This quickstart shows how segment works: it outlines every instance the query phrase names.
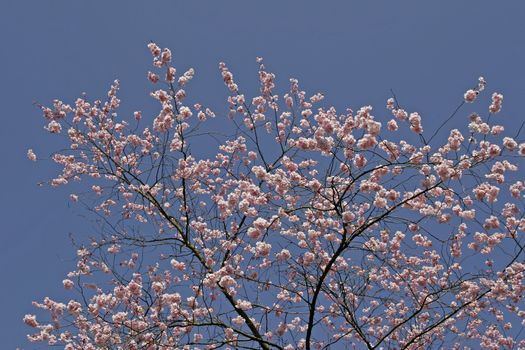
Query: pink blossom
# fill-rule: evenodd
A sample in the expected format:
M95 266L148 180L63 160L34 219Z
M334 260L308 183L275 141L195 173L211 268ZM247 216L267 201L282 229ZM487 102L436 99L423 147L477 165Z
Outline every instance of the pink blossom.
M516 183L512 184L509 188L510 191L512 196L515 198L519 198L519 197L521 193L525 188L525 187L522 181L517 181Z
M470 89L466 91L464 95L464 98L467 103L471 103L474 102L474 101L479 93L479 92L475 90Z
M484 78L485 77L480 76L478 79L478 91L480 91L480 92L484 90L486 86L486 82Z
M518 145L519 150L519 154L523 156L525 156L525 143L522 143Z
M252 303L246 300L237 300L237 307L242 310L248 310L252 308Z
M53 121L50 121L46 128L50 133L60 133L62 129L62 128L61 124L55 121L55 120L51 120Z
M161 51L161 49L154 43L152 42L147 45L150 51L153 56L157 56L160 55Z
M358 147L359 147L364 150L369 149L373 147L378 144L376 137L370 134L365 134L357 143Z
M36 161L37 159L36 155L33 151L32 149L28 149L27 154L27 158L32 161Z
M148 79L153 83L157 83L159 81L159 77L158 75L151 72L148 72Z
M244 318L243 317L239 315L239 316L232 318L232 322L236 325L238 326L242 326L245 322Z
M269 244L265 242L256 242L256 246L255 253L256 251L256 256L260 256L264 257L269 255L272 246Z
M288 260L291 256L291 255L290 251L286 249L283 249L278 253L276 255L277 260L282 262Z
M416 112L410 114L409 119L410 125L411 123L410 129L414 132L418 134L420 134L424 131L423 130L421 123L421 119L420 115Z
M345 223L346 222L350 222L354 220L355 218L355 214L353 212L349 211L345 211L342 216Z
M303 258L303 263L307 266L311 264L314 260L315 259L315 255L311 252L305 252Z
M164 48L161 55L161 59L164 64L165 64L171 61L171 52L168 48Z
M189 70L185 72L182 76L179 77L178 84L181 86L185 86L188 82L192 80L194 76L194 70L195 69L191 68Z
M173 67L168 67L166 74L165 80L168 82L173 83L175 79L176 69Z
M404 120L407 119L408 115L408 114L405 110L401 109L395 109L392 111L395 117L400 120Z
M365 156L361 154L357 154L354 159L354 163L356 167L361 168L365 166L367 162L367 160Z
M124 322L127 318L127 312L118 312L112 316L112 321L117 324L124 323Z
M186 268L186 264L183 262L177 261L176 259L172 259L170 262L171 266L175 269L180 271L184 271Z
M398 126L396 121L393 119L391 119L387 124L387 129L390 131L394 131L398 130Z
M518 147L518 143L512 138L508 137L504 137L503 140L503 145L509 150L514 150Z
M490 106L489 107L489 111L494 114L500 112L502 104L503 99L503 95L498 93L493 93L492 96L492 102Z
M62 282L65 289L72 289L74 285L74 282L69 279L64 279Z
M110 246L107 250L109 253L114 254L118 254L116 253L120 252L120 246L116 244L114 244Z
M93 192L95 192L95 194L99 196L101 195L103 191L101 187L97 185L93 185L92 188Z
M192 116L192 112L191 111L188 107L184 106L180 108L180 115L183 120L187 119Z
M386 105L387 109L391 110L395 109L394 108L395 101L394 98L389 98Z
M23 319L24 323L31 327L36 327L38 326L38 322L36 320L36 316L34 315L26 314Z

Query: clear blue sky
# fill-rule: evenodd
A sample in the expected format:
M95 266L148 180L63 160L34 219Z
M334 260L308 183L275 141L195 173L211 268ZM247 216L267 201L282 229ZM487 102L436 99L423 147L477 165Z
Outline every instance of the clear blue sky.
M380 114L392 87L406 109L420 112L425 128L432 129L448 116L461 100L463 92L475 83L479 75L484 75L489 83L487 93L497 90L505 95L502 117L508 127L518 126L524 119L525 83L525 2L520 0L498 1L420 1L292 1L288 0L246 1L143 1L1 0L0 4L1 70L0 82L2 103L0 137L2 198L0 202L0 264L3 268L0 285L0 336L2 349L38 349L26 343L25 336L30 330L22 324L23 314L34 311L30 303L47 295L58 298L62 295L61 280L74 264L68 233L90 232L89 221L79 216L82 212L68 206L69 188L58 190L37 187L36 183L50 178L57 169L49 162L30 163L25 156L27 148L33 148L41 157L60 147L61 142L45 133L40 111L31 104L34 100L46 104L56 97L71 103L83 91L94 99L104 96L109 85L116 77L122 81L121 97L124 112L155 106L147 94L150 86L145 79L151 59L145 45L150 39L173 49L176 68L194 67L197 75L188 90L220 114L226 110L225 91L217 67L219 61L226 61L245 90L256 91L257 76L255 56L264 56L268 69L277 73L279 86L287 89L289 76L299 78L302 87L311 92L322 91L327 97L325 101L341 109L349 105L356 109L365 104L375 105ZM469 110L464 110L450 125L462 125Z

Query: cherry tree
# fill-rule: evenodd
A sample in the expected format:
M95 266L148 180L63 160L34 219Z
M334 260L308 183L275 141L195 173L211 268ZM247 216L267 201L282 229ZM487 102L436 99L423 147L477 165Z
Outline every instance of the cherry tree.
M147 74L160 110L150 120L139 110L129 117L119 115L118 80L113 83L105 101L87 101L85 95L70 105L56 99L50 107L41 106L49 133L65 136L69 146L51 156L62 171L49 182L52 187L80 181L84 190L70 196L72 201L85 206L99 224L98 233L77 244L77 266L62 283L71 293L71 300L62 302L47 298L33 305L42 310L23 319L34 330L28 339L71 350L112 349L439 349L525 349L524 320L525 229L524 182L517 169L525 147L519 140L519 131L504 137L504 127L495 123L502 106L503 95L493 92L491 105L481 113L464 116L466 129L424 133L421 114L403 109L394 97L387 100L385 110L374 113L371 106L341 112L322 106L323 94L306 95L294 78L284 95L276 95L275 77L258 57L260 95L250 98L244 95L226 64L220 63L220 73L228 90L228 116L219 116L199 103L190 102L185 88L195 74L192 68L181 74L171 63L171 52L150 42L154 71ZM461 107L475 101L487 85L481 76L475 87L466 91L454 115L461 118ZM220 117L226 131L223 135L208 127ZM211 139L220 142L216 150L210 150ZM28 150L28 159L37 160L35 152Z

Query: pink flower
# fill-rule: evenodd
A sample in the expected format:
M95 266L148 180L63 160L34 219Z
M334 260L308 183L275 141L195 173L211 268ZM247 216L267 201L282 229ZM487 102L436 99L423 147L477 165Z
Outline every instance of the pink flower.
M369 149L373 147L378 144L376 137L371 134L365 134L357 143L358 147L359 147L364 150Z
M523 156L525 156L525 143L521 143L521 145L520 143L518 147L519 149L519 154Z
M311 252L305 252L303 256L303 261L304 265L308 266L309 265L314 261L315 257L315 255Z
M403 120L407 119L408 115L406 111L402 109L394 109L393 112L394 115L397 119L402 120Z
M108 252L112 254L116 254L120 252L120 246L116 244L114 244L110 246L107 250Z
M491 134L495 136L498 135L504 131L504 127L501 125L494 125L491 130Z
M255 250L256 252L256 256L260 256L264 257L269 255L270 251L272 246L269 244L265 242L258 242L257 241Z
M480 92L484 90L486 85L486 81L485 81L484 77L480 76L478 79L478 91L480 91Z
M503 99L503 95L498 93L493 93L492 96L492 102L490 106L489 107L489 111L494 114L500 112L502 104Z
M522 181L517 181L516 183L512 184L509 188L510 191L512 196L515 198L519 198L519 197L521 193L525 188L525 187Z
M248 237L253 238L251 239L257 240L262 236L262 232L258 229L253 227L250 227L247 232Z
M239 326L242 326L245 322L244 318L243 317L239 315L240 316L237 316L233 318L232 317L232 321L235 325Z
M410 129L414 132L418 134L420 134L424 131L423 130L421 123L421 119L420 115L416 112L410 114L409 119L410 125L411 123Z
M512 138L508 137L504 137L503 140L503 145L509 150L514 150L518 147L518 143Z
M175 269L179 271L184 271L186 267L186 264L184 262L180 262L174 259L173 258L170 262L171 266Z
M398 126L396 121L393 119L391 119L387 124L387 129L390 131L394 131L398 130Z
M32 149L28 149L27 154L27 158L32 161L36 161L37 159L36 155L33 151Z
M284 249L277 253L276 256L277 260L281 262L288 260L291 256L291 254L288 249Z
M95 192L95 194L100 196L101 195L103 191L101 187L97 185L93 185L92 188L93 192Z
M159 47L154 43L152 42L147 45L150 51L153 56L157 56L160 55L161 51L160 47Z
M480 92L470 89L466 91L464 95L464 98L467 103L471 103L474 102L474 101L479 93Z
M171 61L172 55L171 57L171 52L168 48L164 48L163 52L162 50L161 59L162 63L166 64L167 63Z
M253 226L259 230L265 230L268 226L268 221L265 219L260 217L253 221Z
M186 85L187 83L193 79L195 72L193 68L189 68L182 76L180 76L178 80L178 84L182 87Z
M127 312L118 312L112 316L112 321L115 323L121 324L122 323L127 319Z
M151 72L148 72L148 79L153 83L157 83L159 81L159 77L158 75Z
M192 116L192 112L191 111L188 107L184 106L180 108L180 116L184 121Z
M23 319L24 323L31 327L36 327L38 326L38 322L36 320L36 315L26 314Z
M236 303L238 308L242 310L248 310L252 308L252 303L246 300L237 300L237 302Z
M387 101L386 108L393 111L395 102L394 98L389 98Z
M460 131L456 129L452 129L454 130L451 130L450 135L448 139L448 144L450 148L451 149L455 151L459 150L461 145L464 140L464 138Z
M74 282L69 279L64 279L62 282L65 289L69 289L68 290L73 288L74 284Z
M173 83L175 79L176 69L174 67L169 67L166 73L166 81Z
M361 168L365 166L367 162L367 161L366 157L361 154L359 154L355 156L354 161L354 165L359 168Z
M46 128L50 133L60 133L62 129L61 124L55 121L56 120L51 120L53 121L50 121Z
M342 217L343 217L343 221L346 223L353 221L355 218L355 214L353 212L349 211L344 211Z

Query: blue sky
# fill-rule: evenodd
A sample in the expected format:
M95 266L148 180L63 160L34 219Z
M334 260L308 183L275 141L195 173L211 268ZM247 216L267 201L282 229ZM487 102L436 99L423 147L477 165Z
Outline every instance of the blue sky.
M70 103L84 91L93 99L103 97L113 79L120 78L123 112L151 108L156 104L147 96L150 86L146 79L151 59L145 43L152 40L173 50L175 66L181 71L194 66L197 76L187 90L220 114L226 112L225 91L218 70L218 61L226 61L241 87L249 93L257 90L256 56L263 56L268 69L276 73L278 86L287 89L289 76L298 78L303 88L312 93L320 90L326 95L325 103L341 109L371 104L385 115L384 104L393 88L403 106L422 115L425 129L433 129L450 114L460 101L465 90L475 84L479 75L486 76L488 93L496 90L504 94L503 124L516 128L525 119L522 102L525 98L525 2L521 1L342 1L137 1L5 0L0 2L1 72L2 127L0 133L2 199L0 203L1 226L0 263L4 268L0 290L0 337L4 349L38 349L26 343L25 336L29 330L21 321L24 314L33 311L30 301L62 296L61 280L74 263L69 233L90 232L89 223L76 208L69 206L67 196L72 190L36 187L37 182L48 180L58 169L48 162L31 163L26 158L27 148L32 148L42 157L65 145L46 133L40 111L32 105L33 100L46 104L56 97ZM465 108L449 125L463 125L469 110Z

